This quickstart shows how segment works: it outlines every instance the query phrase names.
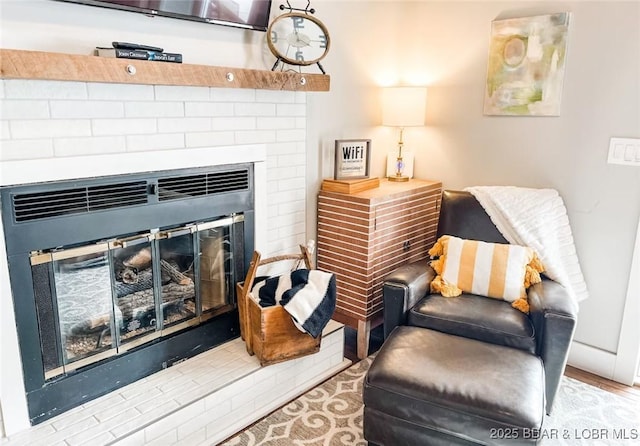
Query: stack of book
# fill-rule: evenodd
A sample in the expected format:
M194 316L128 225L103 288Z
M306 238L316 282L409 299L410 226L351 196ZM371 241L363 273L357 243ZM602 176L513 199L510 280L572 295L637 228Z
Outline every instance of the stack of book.
M110 57L130 59L157 61L165 62L182 63L182 54L164 52L163 48L149 46L145 45L120 42L113 42L113 47L96 47L96 55L103 57Z

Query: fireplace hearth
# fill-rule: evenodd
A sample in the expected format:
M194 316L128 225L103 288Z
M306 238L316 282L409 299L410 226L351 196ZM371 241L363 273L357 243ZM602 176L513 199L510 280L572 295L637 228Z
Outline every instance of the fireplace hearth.
M253 164L247 163L110 176L0 188L3 223L29 416L31 424L37 424L67 410L240 336L234 284L243 277L254 246L254 185Z

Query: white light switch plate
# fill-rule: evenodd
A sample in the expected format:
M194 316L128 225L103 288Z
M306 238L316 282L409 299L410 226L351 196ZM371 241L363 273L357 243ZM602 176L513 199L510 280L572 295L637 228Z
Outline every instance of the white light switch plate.
M612 137L610 140L608 159L608 164L617 164L633 166L640 166L640 138L622 138Z

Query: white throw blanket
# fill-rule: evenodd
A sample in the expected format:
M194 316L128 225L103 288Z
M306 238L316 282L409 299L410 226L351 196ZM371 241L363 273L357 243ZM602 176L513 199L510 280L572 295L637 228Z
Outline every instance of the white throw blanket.
M564 286L572 297L578 302L588 298L588 293L577 255L564 202L555 189L536 189L511 186L477 186L465 188L478 200L506 240L513 244L528 246L535 249L545 268L545 275Z

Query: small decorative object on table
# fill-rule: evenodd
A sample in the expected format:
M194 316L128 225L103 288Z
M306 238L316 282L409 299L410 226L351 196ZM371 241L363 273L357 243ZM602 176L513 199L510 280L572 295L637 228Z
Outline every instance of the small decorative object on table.
M139 44L123 42L112 42L112 47L96 47L96 55L103 57L111 57L129 59L157 61L165 62L182 63L182 54L176 53L165 53L163 48Z
M372 178L351 180L342 180L324 179L321 185L321 191L344 193L347 194L352 194L376 188L380 186L380 179L377 177Z
M403 150L401 156L402 160L401 161L402 164L400 169L401 175L409 179L414 178L414 152ZM386 178L398 178L398 152L390 151L387 156Z
M371 147L371 139L348 139L346 140L335 140L335 153L334 176L334 180L345 180L364 179L369 178L370 169Z
M324 191L330 191L351 194L374 188L379 187L380 182L379 178L369 178L371 150L371 140L367 139L350 139L348 140L335 140L335 148L334 179L324 179L321 188Z
M326 74L320 62L328 53L330 45L329 33L325 25L317 18L313 16L315 9L309 7L311 2L307 0L307 6L303 9L292 7L288 0L286 5L280 5L281 10L289 9L288 12L275 18L267 30L267 41L269 49L277 59L271 70L276 69L280 62L296 66L306 66L317 64L322 74Z

